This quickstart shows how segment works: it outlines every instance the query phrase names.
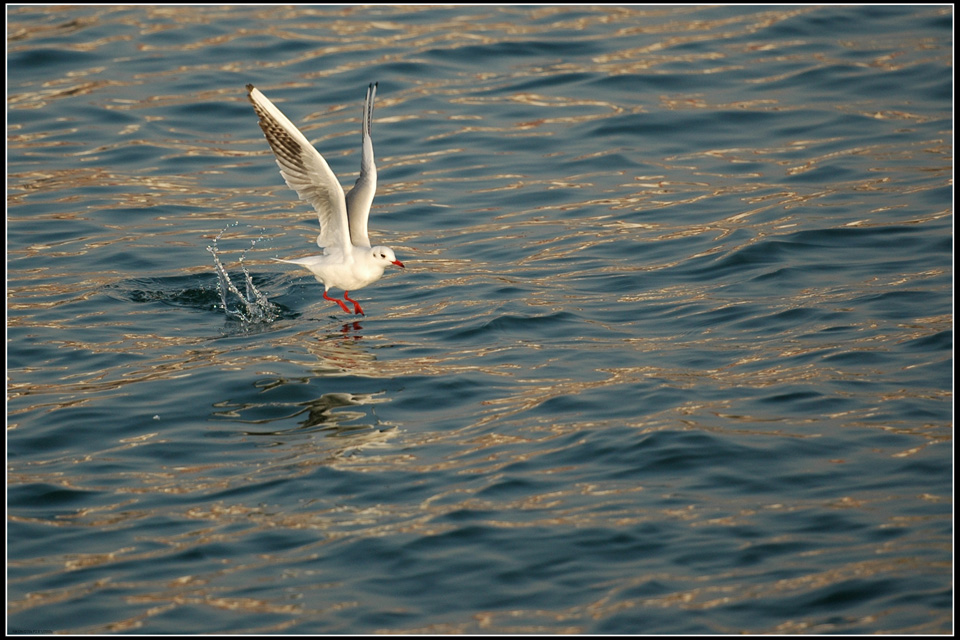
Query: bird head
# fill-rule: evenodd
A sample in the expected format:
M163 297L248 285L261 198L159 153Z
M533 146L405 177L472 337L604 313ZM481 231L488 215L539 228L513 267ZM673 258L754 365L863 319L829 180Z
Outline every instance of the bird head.
M396 258L394 251L388 247L380 246L371 248L371 253L375 261L379 262L383 262L395 265L401 268L405 268L404 264Z

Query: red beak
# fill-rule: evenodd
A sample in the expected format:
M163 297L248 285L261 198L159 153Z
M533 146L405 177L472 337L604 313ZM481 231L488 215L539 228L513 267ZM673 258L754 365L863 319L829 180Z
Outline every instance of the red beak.
M400 261L398 260L396 260L391 263L401 268L405 268L404 264Z

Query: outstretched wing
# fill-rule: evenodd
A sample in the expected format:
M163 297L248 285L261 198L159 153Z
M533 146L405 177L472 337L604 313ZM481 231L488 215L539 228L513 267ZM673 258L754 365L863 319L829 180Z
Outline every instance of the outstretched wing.
M356 246L370 246L367 229L369 214L376 191L377 177L372 139L372 116L378 83L371 83L368 88L365 101L362 120L362 154L360 175L354 186L346 195L346 202L351 240Z
M338 247L349 253L351 248L350 236L346 202L341 185L322 156L307 139L278 108L257 89L247 84L248 96L259 118L259 124L274 154L282 176L289 187L298 193L300 199L309 202L317 210L321 231L316 242L321 248Z

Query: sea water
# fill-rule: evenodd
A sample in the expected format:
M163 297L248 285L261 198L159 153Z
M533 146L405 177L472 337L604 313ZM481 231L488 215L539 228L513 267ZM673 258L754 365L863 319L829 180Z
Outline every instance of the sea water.
M79 633L948 633L952 631L953 490L953 15L951 6L814 7L476 6L83 6L8 6L7 395L8 631ZM266 93L319 149L348 189L359 171L361 104L369 82L380 81L373 131L380 177L369 233L408 266L357 292L367 317L346 316L308 272L273 261L316 253L317 216L282 180L244 91L250 82Z

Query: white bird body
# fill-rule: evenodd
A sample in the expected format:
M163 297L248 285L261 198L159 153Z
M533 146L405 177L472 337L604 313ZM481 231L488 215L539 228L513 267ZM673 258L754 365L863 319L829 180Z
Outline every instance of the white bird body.
M367 232L367 223L376 188L377 176L371 134L372 114L377 85L372 83L368 88L362 122L362 154L360 175L352 189L345 195L338 180L322 156L288 118L253 85L247 85L248 96L259 118L259 124L274 154L282 176L288 186L298 193L300 199L310 202L317 211L321 229L316 241L324 254L277 261L304 266L325 286L323 297L337 303L347 313L351 312L343 301L328 296L327 291L332 287L344 289L344 300L353 303L355 314L363 314L360 305L348 296L350 290L359 289L379 280L389 264L404 267L390 248L381 246L371 247Z
M387 265L395 262L397 258L390 260L373 258L370 254L355 250L363 248L355 247L351 255L346 255L338 248L324 248L324 255L316 255L295 259L274 259L279 262L301 265L314 273L317 280L324 284L327 289L334 287L347 291L360 289L379 280L382 276Z

